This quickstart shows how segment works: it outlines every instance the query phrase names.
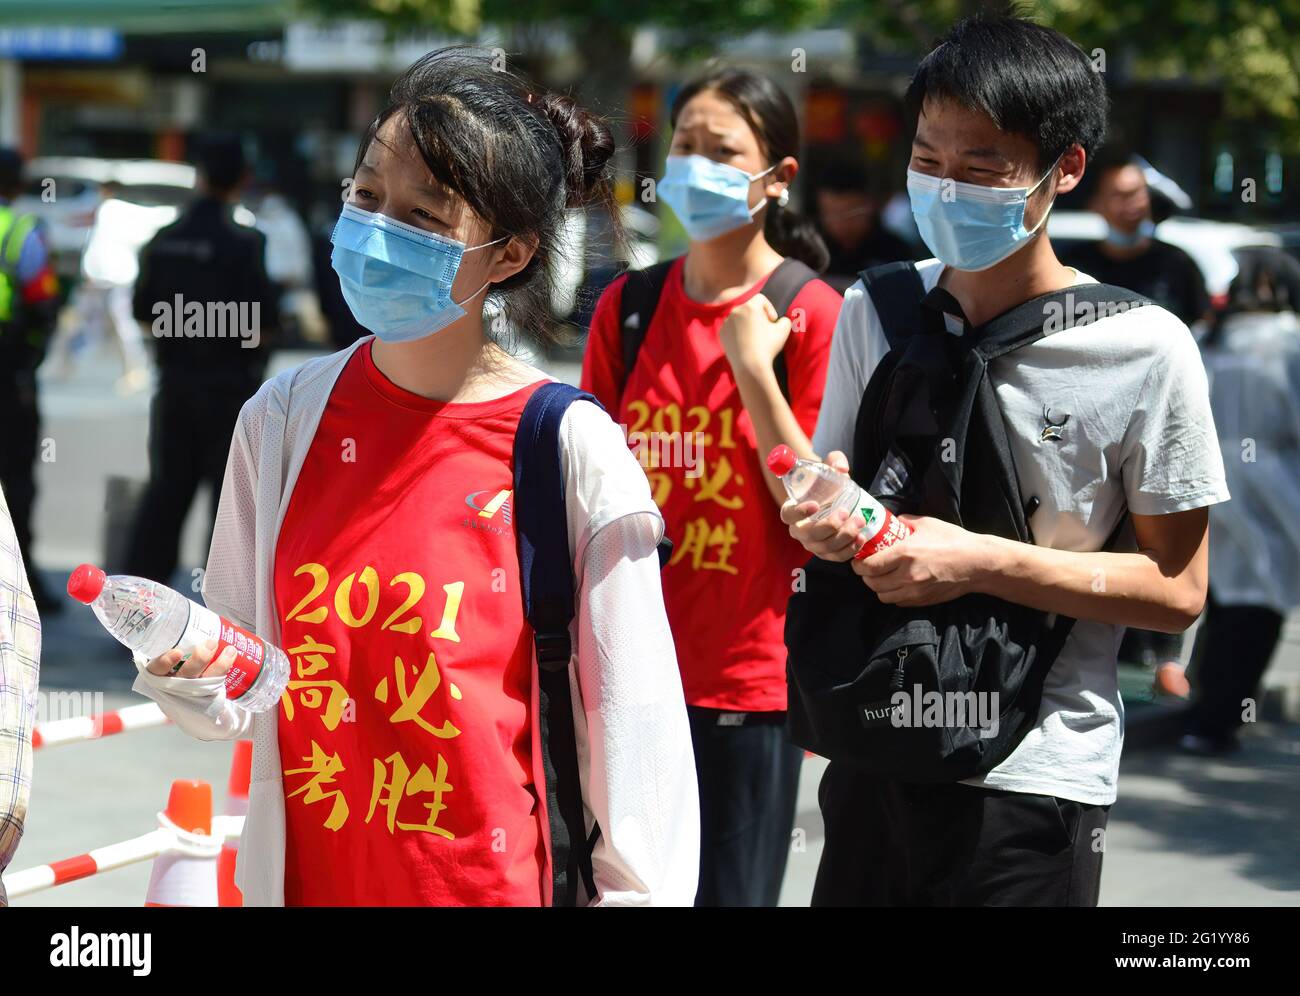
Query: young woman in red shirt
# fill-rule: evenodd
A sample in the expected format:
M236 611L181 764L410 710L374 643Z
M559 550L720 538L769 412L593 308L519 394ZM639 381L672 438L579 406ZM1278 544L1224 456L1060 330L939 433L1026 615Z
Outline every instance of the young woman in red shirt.
M811 225L788 209L789 188L797 173L798 123L790 100L772 80L746 70L724 69L695 80L680 91L670 112L673 131L665 175L656 188L691 236L687 254L671 263L632 368L624 358L623 339L644 316L627 316L623 298L636 274L614 281L596 305L581 381L625 426L649 478L675 548L664 575L665 598L685 687L699 778L702 827L699 905L776 905L790 843L802 754L785 735L786 684L783 633L785 605L806 555L784 530L777 511L785 496L781 482L765 469L764 456L779 442L808 457L841 296L819 279L810 279L780 317L764 292L768 281L789 256L822 270L828 253Z
M273 632L260 632L290 655L291 677L278 709L249 718L230 712L209 729L185 711L194 696L175 687L208 667L210 651L181 663L173 651L148 664L149 693L205 738L254 737L254 782L248 818L261 849L283 848L282 872L260 852L251 858L258 901L291 905L534 905L552 902L533 634L524 617L512 495L512 449L523 406L547 377L494 340L497 327L546 336L550 270L567 209L610 205L611 133L567 98L538 92L487 54L455 49L431 53L406 72L363 139L334 241L333 263L354 316L375 335L272 380L246 405L236 434L203 591L210 605L250 626L252 589L265 581L243 535L281 508L273 546ZM564 414L559 440L577 612L571 628L576 747L591 855L595 905L690 904L697 874L697 801L684 702L662 601L656 546L664 528L645 479L615 422L590 401L575 401ZM332 384L295 476L292 451L284 491L259 486L253 459L279 424L266 417L268 406L287 393L288 426L296 426L294 400L335 367ZM206 677L229 665L223 653Z

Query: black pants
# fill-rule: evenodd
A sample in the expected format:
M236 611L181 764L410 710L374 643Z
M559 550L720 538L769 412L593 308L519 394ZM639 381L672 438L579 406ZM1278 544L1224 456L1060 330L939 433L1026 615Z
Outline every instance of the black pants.
M1194 694L1190 725L1191 731L1213 740L1228 740L1243 723L1244 700L1255 699L1261 681L1279 641L1285 620L1282 614L1264 606L1226 605L1216 602L1211 594L1207 602L1206 616L1198 633L1190 673Z
M1126 662L1154 666L1170 661L1180 662L1184 634L1174 634L1131 628L1127 628L1122 641L1118 659Z
M213 522L232 437L240 409L255 388L227 390L196 385L164 382L151 402L149 436L150 478L134 523L124 572L168 584L177 566L181 532L200 483L211 488Z
M1103 837L1109 806L1086 805L1049 796L1007 792L959 784L922 785L880 778L831 762L823 778L818 792L825 826L825 842L812 899L815 906L1095 906L1098 900Z
M701 864L696 906L777 906L791 841L803 751L790 743L785 731L785 713L730 713L688 705L699 788L701 819Z

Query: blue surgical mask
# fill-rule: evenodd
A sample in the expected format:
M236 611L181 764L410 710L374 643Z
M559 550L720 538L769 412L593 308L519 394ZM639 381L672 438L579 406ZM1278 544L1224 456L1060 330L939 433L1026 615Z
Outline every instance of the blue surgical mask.
M1024 228L1024 217L1027 199L1055 170L1055 163L1036 184L1026 188L999 188L947 180L908 170L907 185L912 211L922 239L934 255L947 266L964 271L982 271L1006 259L1034 235L1046 220L1050 207L1032 230Z
M1118 248L1131 248L1152 237L1155 231L1155 223L1150 219L1144 219L1133 232L1127 233L1120 231L1108 225L1108 230L1104 241Z
M387 343L415 341L438 332L465 314L462 305L482 291L486 283L462 302L451 301L451 291L463 254L505 240L505 237L474 247L345 203L331 238L332 244L331 264L339 277L342 293L357 322Z
M693 241L701 242L710 240L749 223L766 202L766 197L751 209L749 203L750 188L753 181L771 172L775 165L753 176L732 165L719 163L700 155L668 156L665 173L657 186L657 194L674 212Z

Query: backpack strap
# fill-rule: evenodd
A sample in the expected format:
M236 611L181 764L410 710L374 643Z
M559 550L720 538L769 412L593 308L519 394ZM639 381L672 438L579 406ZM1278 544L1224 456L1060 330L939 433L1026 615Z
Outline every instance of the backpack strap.
M781 316L788 316L798 295L809 282L817 278L817 273L806 264L796 258L785 258L769 276L763 286L762 292L771 302L776 313ZM788 403L790 399L788 367L783 349L774 359L774 370L782 395Z
M620 328L623 364L623 382L620 386L620 394L631 373L666 283L674 259L661 262L640 270L629 270L622 291L620 305ZM778 315L787 316L797 296L809 282L817 277L817 273L801 261L793 258L786 258L770 273L761 291L772 303ZM783 351L773 362L774 370L783 397L789 402L788 369Z
M905 338L927 327L931 320L922 306L926 291L914 263L909 260L884 264L862 271L859 275L875 309L889 348L893 349Z
M643 269L627 271L621 294L619 318L623 365L623 379L619 387L620 395L630 377L642 344L649 328L668 277L669 270L675 261L670 259L652 265Z
M1002 356L1037 340L1048 334L1068 328L1084 326L1114 313L1152 304L1150 300L1130 290L1103 283L1073 285L1029 300L996 317L971 331L975 344L973 348L986 361Z
M560 451L560 424L569 406L578 399L600 404L593 396L564 383L548 382L537 388L527 401L515 435L513 455L514 510L525 617L533 630L538 669L539 705L538 718L550 835L552 871L552 906L576 906L580 880L591 898L596 894L590 856L600 827L587 837L578 763L569 667L572 649L568 627L575 614L574 578L568 540L565 488Z
M1002 502L1021 542L1034 542L1030 521L1032 510L1024 505L1004 416L987 372L991 362L1058 330L1086 325L1117 310L1145 306L1150 301L1131 291L1101 283L1070 286L1026 301L983 324L967 329L961 340L969 346L961 378L966 388L958 409L967 413L964 423L986 425L989 434L973 460L965 442L960 442L961 451L958 460L935 465L955 503L961 506L965 474L970 467L1000 483Z

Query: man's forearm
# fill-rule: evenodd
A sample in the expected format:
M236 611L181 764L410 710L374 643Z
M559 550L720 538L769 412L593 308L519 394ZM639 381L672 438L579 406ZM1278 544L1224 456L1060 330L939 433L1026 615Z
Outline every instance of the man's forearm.
M989 536L990 561L976 583L977 590L1017 603L1078 618L1173 633L1184 631L1198 616L1205 600L1205 583L1198 571L1190 570L1168 577L1154 558L1144 553L1076 552L1062 551Z

